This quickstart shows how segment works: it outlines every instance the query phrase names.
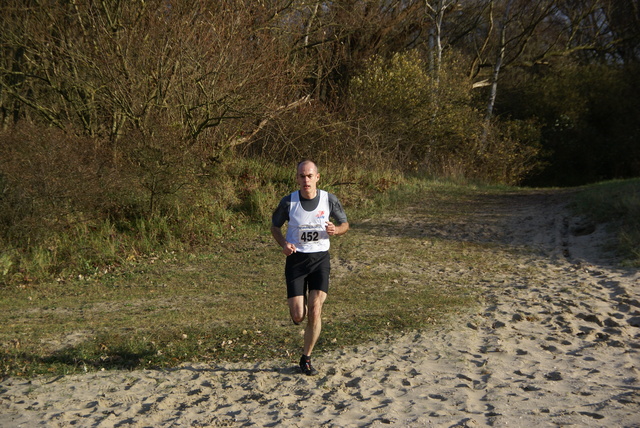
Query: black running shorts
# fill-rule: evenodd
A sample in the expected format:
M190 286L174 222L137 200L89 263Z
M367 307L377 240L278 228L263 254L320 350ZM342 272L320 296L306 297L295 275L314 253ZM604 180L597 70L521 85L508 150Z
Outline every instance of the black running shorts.
M307 290L320 290L328 293L329 286L330 264L329 252L306 253L296 252L286 258L285 269L285 275L287 287L287 298L305 295Z

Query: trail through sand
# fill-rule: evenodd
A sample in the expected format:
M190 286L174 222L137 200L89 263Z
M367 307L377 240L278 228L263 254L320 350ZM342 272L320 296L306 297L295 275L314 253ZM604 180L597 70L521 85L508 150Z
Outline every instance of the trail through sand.
M567 426L640 427L640 275L637 269L618 268L601 246L611 240L604 227L571 216L566 209L567 195L554 191L489 197L473 205L475 210L458 223L440 224L415 217L411 224L431 236L495 243L497 249L526 247L528 251L513 251L510 268L499 276L478 281L483 295L478 307L443 326L423 332L414 332L318 356L316 360L321 372L317 377L302 377L290 363L269 360L256 364L193 365L171 370L93 373L55 378L7 379L0 383L0 427L36 426L61 427L294 426L358 427L373 426L414 427L510 426L515 427Z

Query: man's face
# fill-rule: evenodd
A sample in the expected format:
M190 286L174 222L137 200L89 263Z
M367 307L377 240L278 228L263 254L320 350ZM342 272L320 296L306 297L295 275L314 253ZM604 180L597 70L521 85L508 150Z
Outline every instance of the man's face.
M315 196L316 188L317 183L320 177L317 171L316 166L312 163L309 162L301 164L298 168L297 175L297 183L299 184L301 192L306 195Z

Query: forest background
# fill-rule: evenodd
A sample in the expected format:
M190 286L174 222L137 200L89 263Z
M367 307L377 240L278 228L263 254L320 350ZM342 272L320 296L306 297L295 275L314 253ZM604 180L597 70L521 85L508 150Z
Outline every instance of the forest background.
M95 1L5 0L0 7L0 228L0 284L26 284L107 272L144 255L209 245L252 223L263 229L280 197L295 187L292 172L297 161L310 156L321 165L324 186L336 191L349 209L367 209L374 197L412 176L496 184L538 186L571 186L640 175L640 7L637 0L357 0Z

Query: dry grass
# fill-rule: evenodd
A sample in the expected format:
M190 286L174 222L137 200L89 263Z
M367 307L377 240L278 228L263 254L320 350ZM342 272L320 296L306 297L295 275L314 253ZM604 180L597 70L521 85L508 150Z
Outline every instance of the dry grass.
M162 367L175 365L185 361L214 361L222 359L286 357L300 346L299 328L293 327L288 317L283 282L283 258L266 229L245 228L211 245L207 251L159 254L130 261L116 270L55 282L5 287L0 304L0 338L3 375L31 375L37 373L65 373L92 369ZM461 253L460 243L436 243L414 236L411 229L396 230L388 237L385 217L366 221L352 217L353 228L348 235L334 239L332 292L325 313L326 322L319 350L352 344L391 331L424 327L471 302L472 282L449 283L434 276L433 269L457 263ZM399 208L397 201L385 204L391 211ZM475 257L473 249L466 257Z
M0 300L0 370L2 375L28 376L40 373L58 374L101 369L170 367L185 362L249 359L288 358L298 353L301 345L300 327L293 326L288 317L283 280L283 257L273 242L266 225L241 227L202 248L179 252L166 251L129 260L116 269L41 284L27 283L4 288ZM504 245L495 236L500 230L500 216L508 212L513 202L530 194L527 190L477 188L436 182L414 181L387 191L383 198L350 210L351 232L332 241L332 291L325 307L325 324L317 352L353 345L395 332L420 329L452 320L456 313L474 308L479 284L502 281L505 277L526 275L526 267L511 264L513 252L530 251L524 247Z
M617 180L599 183L584 187L575 199L573 206L576 212L586 216L597 222L608 222L615 228L618 240L618 250L625 259L625 263L631 266L640 267L640 179L632 179L628 180Z

